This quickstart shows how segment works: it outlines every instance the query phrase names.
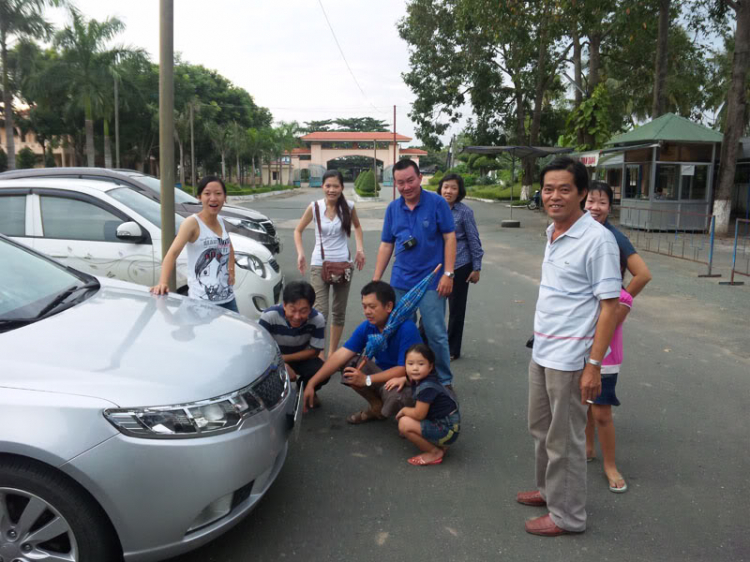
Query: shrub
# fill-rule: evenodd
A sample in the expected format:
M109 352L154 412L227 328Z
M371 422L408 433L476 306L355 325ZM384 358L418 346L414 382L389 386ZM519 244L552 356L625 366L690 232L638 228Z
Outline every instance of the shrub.
M376 193L378 190L378 186L373 172L369 170L363 174L363 178L360 183L360 190L365 193Z
M37 155L29 147L25 147L20 150L16 156L16 169L27 169L32 168L36 165L37 159Z
M441 171L437 171L434 176L429 179L428 184L433 186L437 186L445 174Z

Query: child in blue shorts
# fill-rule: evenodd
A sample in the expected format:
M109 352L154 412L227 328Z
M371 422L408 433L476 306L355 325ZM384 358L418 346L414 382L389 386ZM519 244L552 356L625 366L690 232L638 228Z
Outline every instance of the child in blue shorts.
M409 463L416 466L436 465L441 463L448 445L454 443L458 437L460 429L460 416L456 396L452 391L439 383L435 369L435 354L427 345L420 343L408 348L405 358L406 374L412 385L412 396L416 403L414 407L406 407L401 409L396 416L400 433L421 450L422 454L408 459ZM406 382L405 378L388 381L393 386L402 388Z

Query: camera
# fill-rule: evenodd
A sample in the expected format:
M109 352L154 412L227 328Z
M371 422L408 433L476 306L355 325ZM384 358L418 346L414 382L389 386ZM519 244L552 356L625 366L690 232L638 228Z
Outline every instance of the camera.
M417 239L412 236L411 237L402 243L403 250L409 250L413 248L417 245Z

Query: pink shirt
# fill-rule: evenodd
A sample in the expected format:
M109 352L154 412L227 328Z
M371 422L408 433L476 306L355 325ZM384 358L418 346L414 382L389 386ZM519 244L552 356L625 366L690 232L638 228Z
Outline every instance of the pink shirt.
M610 351L605 357L602 362L601 374L607 374L618 373L623 360L623 322L617 326L610 344ZM627 307L632 308L633 298L627 291L621 289L619 302Z

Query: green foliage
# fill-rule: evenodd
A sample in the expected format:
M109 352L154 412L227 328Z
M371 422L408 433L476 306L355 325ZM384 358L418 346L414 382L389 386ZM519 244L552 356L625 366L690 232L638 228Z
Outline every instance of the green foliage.
M497 185L498 186L478 187L468 190L468 196L481 199L504 200L509 200L511 196L511 188ZM512 192L513 194L514 206L518 201L518 204L524 203L520 199L520 197L522 186L519 182L513 186ZM532 191L539 188L539 184L534 184Z
M16 158L16 169L27 169L32 168L36 165L37 161L37 156L32 149L28 147L24 147L17 153Z
M6 171L8 167L8 161L6 152L4 151L2 147L0 147L0 173Z
M51 168L56 167L56 163L51 147L46 150L44 157L44 167L47 168Z
M431 186L437 186L445 174L445 172L439 171L438 171L428 180L428 184Z
M380 188L377 182L373 170L367 170L359 175L357 179L359 180L358 186L355 181L355 188L361 196L376 196Z
M593 144L584 143L577 146L577 150L589 150L600 147L612 136L613 132L610 117L611 102L606 86L602 82L594 91L593 95L582 102L580 106L572 111L566 124L566 135L563 140L564 144L569 146L576 143L577 134L579 131L593 139Z
M317 131L365 132L385 132L389 131L389 126L387 122L370 117L355 117L353 118L341 118L322 120L315 120L306 122L300 130L305 133L309 133Z

